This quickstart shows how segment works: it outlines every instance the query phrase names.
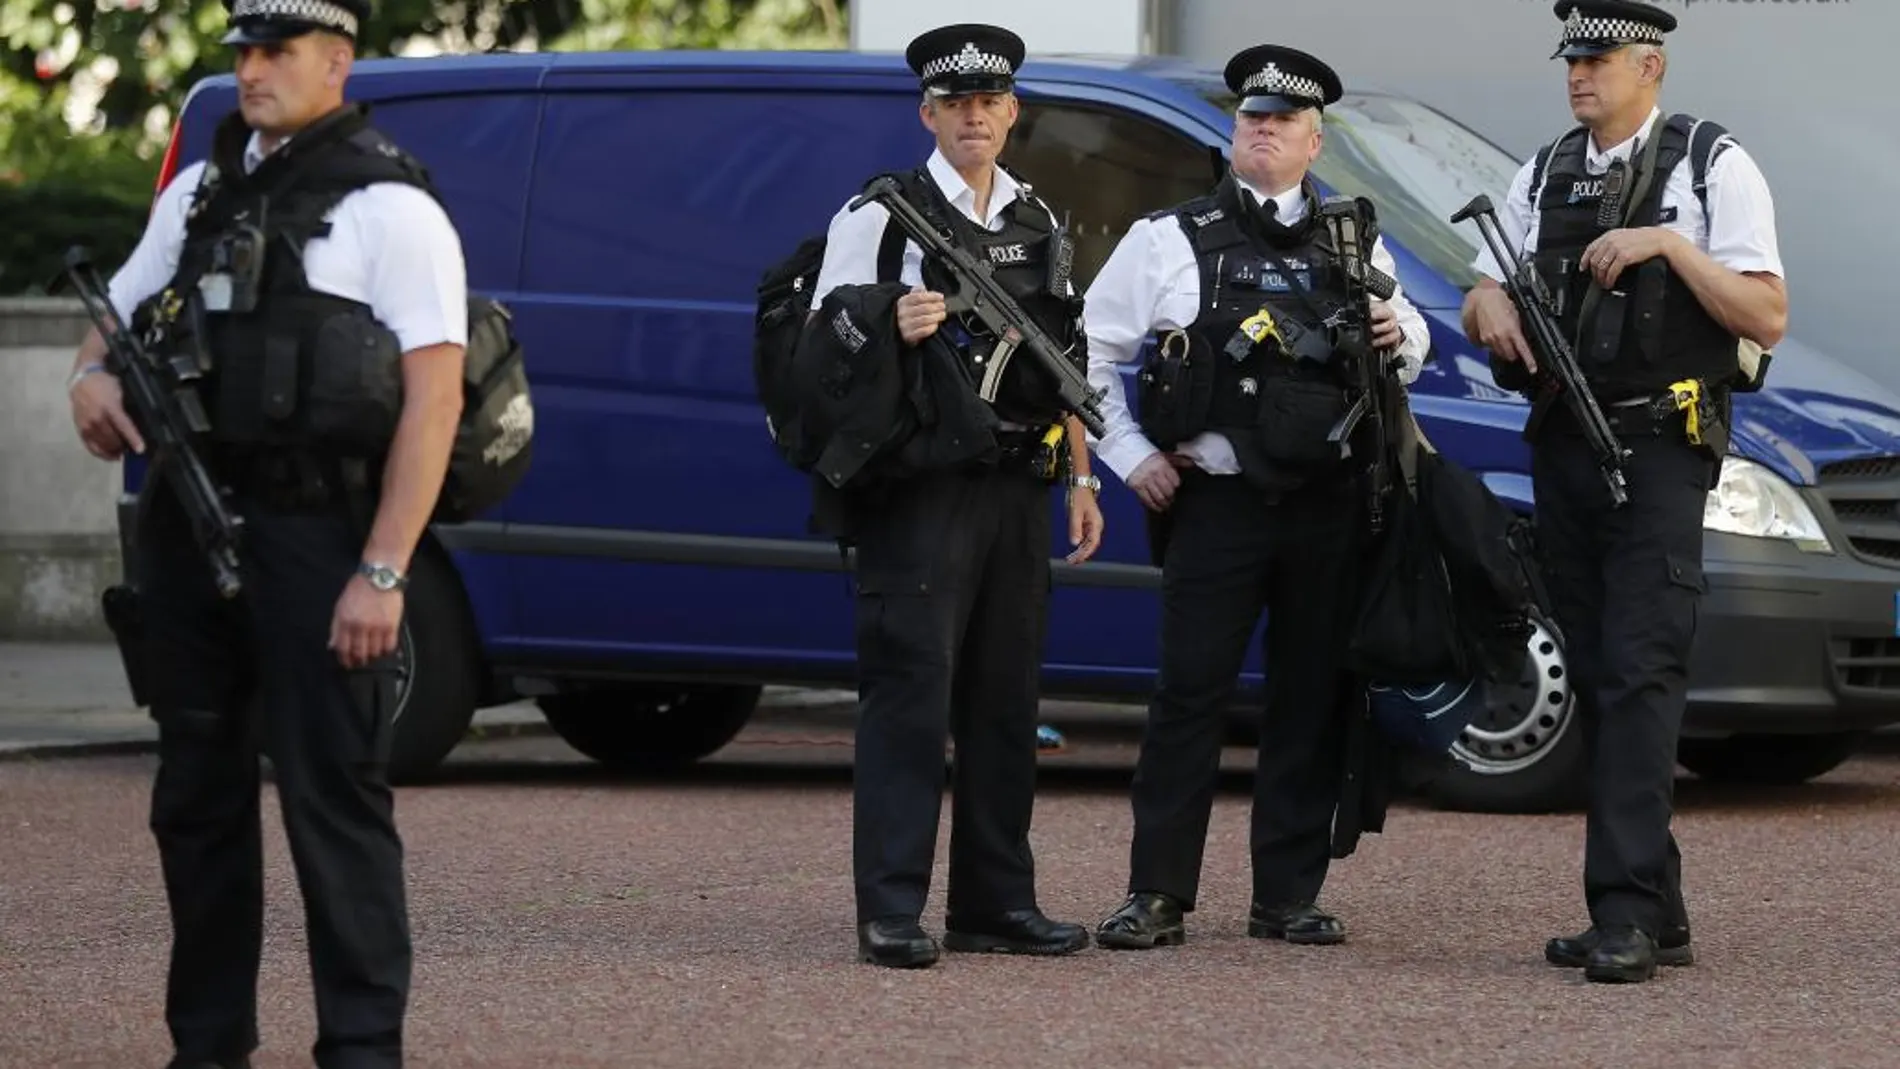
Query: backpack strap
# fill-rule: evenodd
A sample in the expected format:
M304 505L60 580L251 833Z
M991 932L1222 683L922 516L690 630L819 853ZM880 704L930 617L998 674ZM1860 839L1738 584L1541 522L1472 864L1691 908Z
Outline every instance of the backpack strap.
M1731 134L1720 124L1710 120L1695 119L1690 121L1687 150L1692 169L1692 186L1703 210L1705 221L1710 219L1707 198L1708 175L1716 158L1724 151L1736 143Z

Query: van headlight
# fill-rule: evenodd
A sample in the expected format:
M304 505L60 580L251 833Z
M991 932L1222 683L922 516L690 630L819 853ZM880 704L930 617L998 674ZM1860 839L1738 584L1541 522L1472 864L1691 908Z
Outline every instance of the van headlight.
M1833 548L1813 511L1792 485L1768 468L1746 459L1731 455L1724 458L1718 483L1705 499L1704 529L1746 536L1789 540L1803 551L1833 553Z

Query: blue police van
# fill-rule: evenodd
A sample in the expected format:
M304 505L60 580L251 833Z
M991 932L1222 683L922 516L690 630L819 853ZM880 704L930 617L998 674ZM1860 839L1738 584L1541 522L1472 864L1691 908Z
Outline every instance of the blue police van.
M471 287L507 303L527 352L537 411L534 467L514 497L478 522L433 529L416 561L401 649L407 666L394 769L399 782L421 779L463 738L476 708L532 698L561 737L598 761L648 770L698 760L732 739L770 685L850 686L854 678L852 598L838 547L808 533L809 482L778 459L750 377L754 290L761 273L825 223L873 172L917 165L930 150L912 73L892 54L697 52L494 54L359 62L349 88L378 124L429 165L464 240ZM1706 584L1680 762L1705 777L1757 782L1800 781L1836 767L1868 731L1900 717L1900 401L1846 367L1789 341L1777 350L1766 390L1736 397L1734 448L1706 510ZM1498 389L1457 320L1480 234L1446 218L1479 191L1500 198L1519 162L1448 117L1401 95L1357 90L1328 112L1317 177L1327 191L1372 197L1405 290L1430 321L1433 349L1412 401L1429 439L1519 509L1531 509L1523 401ZM1019 79L1025 107L1004 159L1068 217L1078 241L1075 280L1085 287L1133 218L1205 191L1225 162L1233 104L1217 72L1168 58L1031 60ZM1107 542L1094 562L1057 568L1043 678L1050 696L1142 702L1157 661L1157 588L1137 499L1104 470ZM1500 689L1456 749L1467 764L1432 787L1441 805L1514 812L1569 803L1584 759L1560 641L1540 630L1523 680ZM194 86L168 151L161 182L205 154L215 121L234 106L234 83L223 76ZM1257 696L1262 667L1255 649L1239 698Z

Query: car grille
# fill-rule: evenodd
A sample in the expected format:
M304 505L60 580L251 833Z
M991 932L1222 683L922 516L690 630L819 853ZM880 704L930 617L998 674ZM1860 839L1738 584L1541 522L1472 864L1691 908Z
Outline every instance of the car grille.
M1819 472L1818 489L1832 510L1851 547L1858 556L1874 564L1900 568L1900 457L1873 457L1838 462L1824 466Z
M1834 669L1837 680L1842 687L1900 692L1900 638L1837 638L1832 642Z

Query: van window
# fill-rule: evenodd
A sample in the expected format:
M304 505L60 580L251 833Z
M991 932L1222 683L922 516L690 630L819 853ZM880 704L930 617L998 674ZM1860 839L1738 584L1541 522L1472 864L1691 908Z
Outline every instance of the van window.
M905 93L630 89L553 94L547 101L529 216L523 289L568 294L677 300L752 301L759 275L813 233L822 233L833 215L878 171L921 166L933 143L917 117L917 96Z
M1025 101L1020 120L1011 134L1004 162L1029 182L1060 219L1065 211L1076 245L1072 277L1076 292L1083 292L1134 219L1210 191L1216 179L1211 150L1154 121L1126 112L1088 103Z
M371 123L425 164L461 237L471 288L483 291L512 291L516 286L529 168L533 153L538 100L527 94L481 94L372 100Z

